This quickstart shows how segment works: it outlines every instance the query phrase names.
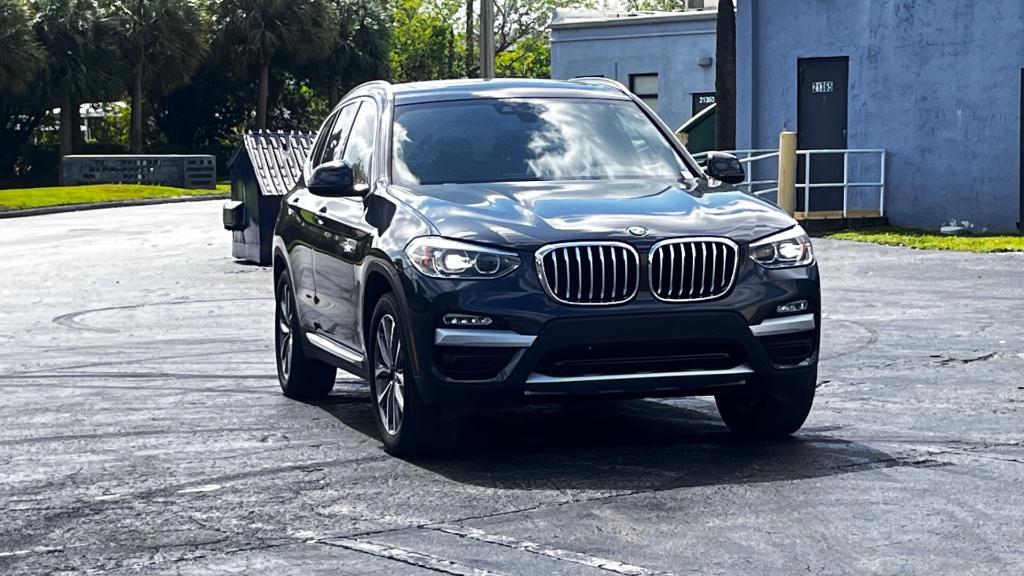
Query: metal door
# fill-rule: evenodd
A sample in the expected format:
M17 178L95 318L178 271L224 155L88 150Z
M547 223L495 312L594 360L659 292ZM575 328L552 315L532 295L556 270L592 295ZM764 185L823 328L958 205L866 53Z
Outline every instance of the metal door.
M802 150L847 149L848 93L848 57L798 59L798 116L797 121L798 147ZM807 174L803 156L798 162L798 186L797 211L839 211L843 209L843 186L812 188L810 192L810 207L804 207L804 189L799 186L805 182ZM810 159L810 183L842 183L844 178L844 159L842 154L817 154Z

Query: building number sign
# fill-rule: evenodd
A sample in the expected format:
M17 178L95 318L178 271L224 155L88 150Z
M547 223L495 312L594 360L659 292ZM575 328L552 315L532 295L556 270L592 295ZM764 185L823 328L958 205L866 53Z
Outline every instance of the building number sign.
M834 85L833 81L817 81L812 83L812 93L830 93L834 92Z
M710 105L715 103L715 95L699 95L697 101L698 105Z

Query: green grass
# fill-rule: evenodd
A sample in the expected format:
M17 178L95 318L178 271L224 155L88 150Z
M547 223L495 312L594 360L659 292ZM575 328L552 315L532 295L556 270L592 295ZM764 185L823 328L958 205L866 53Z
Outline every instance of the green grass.
M825 234L825 237L838 239L908 247L916 249L962 251L980 253L1013 252L1024 252L1024 235L996 235L982 234L959 236L950 236L931 231L890 227L881 227Z
M230 191L230 184L218 183L216 190L202 189L188 189L158 186L114 184L0 190L0 210L14 210L74 204L175 197L217 194Z

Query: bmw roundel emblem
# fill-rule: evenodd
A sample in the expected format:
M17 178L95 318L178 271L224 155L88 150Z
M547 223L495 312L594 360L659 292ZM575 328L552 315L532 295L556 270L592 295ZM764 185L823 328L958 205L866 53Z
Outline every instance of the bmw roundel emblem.
M645 227L641 226L632 226L627 229L627 232L631 235L637 237L643 237L647 235L649 231Z

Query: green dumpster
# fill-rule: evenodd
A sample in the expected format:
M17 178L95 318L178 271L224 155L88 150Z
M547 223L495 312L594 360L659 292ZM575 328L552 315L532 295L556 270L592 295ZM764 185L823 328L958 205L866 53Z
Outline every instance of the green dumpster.
M716 141L716 116L717 104L711 104L692 117L676 130L676 137L684 144L691 154L697 154L714 150Z

